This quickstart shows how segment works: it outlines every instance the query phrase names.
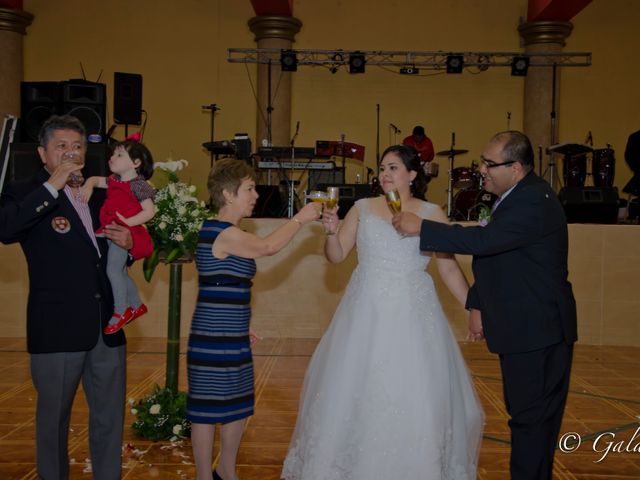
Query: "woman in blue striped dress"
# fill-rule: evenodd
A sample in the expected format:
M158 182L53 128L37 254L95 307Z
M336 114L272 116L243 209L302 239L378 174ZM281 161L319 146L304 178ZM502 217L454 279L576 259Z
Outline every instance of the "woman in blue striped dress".
M253 414L254 398L254 381L249 328L251 312L250 304L252 279L256 271L255 259L277 253L287 245L304 224L319 218L321 211L321 204L307 204L289 221L264 238L241 230L237 225L242 218L251 216L258 197L255 187L255 172L247 163L233 159L224 159L217 162L208 179L208 188L214 207L218 209L217 217L204 222L200 233L196 256L196 264L199 276L199 292L190 332L187 359L189 391L187 405L187 417L192 423L192 444L198 480L212 480L211 471L215 424L221 424L221 450L220 461L212 476L216 480L237 480L236 459L246 419Z

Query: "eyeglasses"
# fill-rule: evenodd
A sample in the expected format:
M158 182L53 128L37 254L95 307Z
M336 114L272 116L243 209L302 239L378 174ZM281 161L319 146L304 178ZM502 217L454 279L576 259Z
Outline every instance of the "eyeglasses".
M516 161L507 161L500 163L495 162L491 160L486 159L482 159L482 164L488 169L489 169L502 166L507 166L516 163Z

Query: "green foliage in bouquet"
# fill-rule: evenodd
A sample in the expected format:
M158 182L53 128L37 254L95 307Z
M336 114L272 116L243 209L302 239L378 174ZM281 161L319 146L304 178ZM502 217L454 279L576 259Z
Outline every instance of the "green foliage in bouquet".
M186 404L187 394L183 392L174 393L170 388L161 388L156 384L151 392L131 408L131 413L135 415L136 419L132 426L134 433L143 438L155 441L162 440L169 440L173 441L190 436L191 424L186 418Z
M204 220L213 214L196 196L196 187L190 183L181 182L176 173L189 163L184 160L163 162L156 162L153 167L164 171L167 176L167 184L157 190L155 200L156 214L146 225L154 244L154 253L145 259L143 265L144 278L149 282L159 262L171 263L180 257L192 257L196 250L199 231Z

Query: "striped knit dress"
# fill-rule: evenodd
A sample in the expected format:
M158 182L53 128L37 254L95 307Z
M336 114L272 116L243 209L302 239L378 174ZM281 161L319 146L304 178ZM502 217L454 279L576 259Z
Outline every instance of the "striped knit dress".
M201 229L196 254L196 264L199 275L199 292L190 332L187 357L188 385L187 418L194 423L226 423L251 416L254 408L254 373L249 338L249 327L251 312L250 304L252 279L256 271L255 260L232 256L222 259L215 258L212 253L212 245L219 233L233 224L216 220L206 220Z

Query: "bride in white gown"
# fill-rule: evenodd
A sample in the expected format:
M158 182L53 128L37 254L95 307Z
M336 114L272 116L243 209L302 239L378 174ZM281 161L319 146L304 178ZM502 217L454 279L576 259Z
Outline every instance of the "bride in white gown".
M454 258L444 254L419 254L418 237L401 237L391 225L391 213L383 197L359 200L348 213L336 235L327 235L325 254L332 263L342 261L357 242L359 262L329 327L313 355L305 377L296 426L281 477L287 480L420 480L475 480L484 417L465 364L436 294L432 278L424 271L430 259L435 256L439 272L450 291L464 305L469 286ZM426 181L414 152L410 147L394 146L384 152L380 168L380 181L384 191L398 189L404 211L411 211L425 218L448 221L439 207L415 198L424 196ZM325 212L323 223L328 231L335 232L338 221L334 210Z

